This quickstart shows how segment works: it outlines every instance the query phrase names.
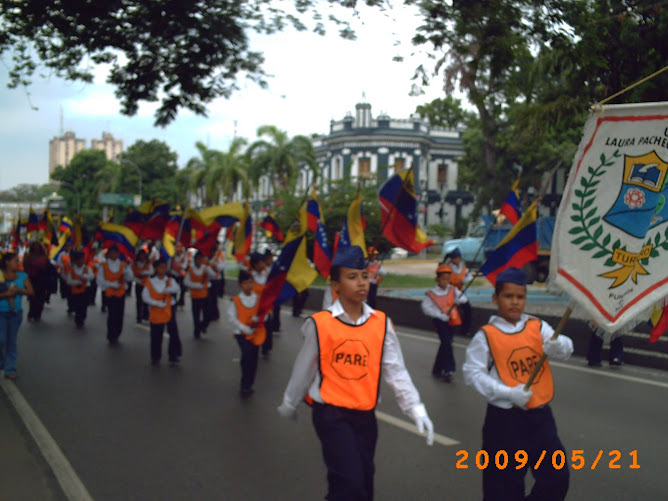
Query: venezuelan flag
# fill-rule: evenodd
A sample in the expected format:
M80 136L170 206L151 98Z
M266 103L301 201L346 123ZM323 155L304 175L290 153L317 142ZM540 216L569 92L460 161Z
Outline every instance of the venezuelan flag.
M512 225L516 224L522 215L518 192L519 178L514 183L509 193L500 207L500 213L504 215L509 220Z
M68 242L72 242L70 237L71 233L68 229L67 231L63 232L58 239L57 244L52 246L49 252L49 258L52 260L57 260L59 256Z
M138 236L128 227L124 225L119 225L114 223L102 222L99 227L104 248L109 248L111 245L116 244L120 252L130 260L134 259L135 253L135 248L138 242Z
M20 245L21 238L20 237L22 225L21 214L20 216L20 210L12 233L13 237L12 238L12 247L17 249Z
M649 340L652 343L656 342L660 337L668 331L668 300L664 299L655 305L649 320L652 327L651 328ZM662 307L661 303L665 303Z
M284 242L285 237L272 213L270 213L264 217L260 224L261 227L266 230L269 235L274 237L278 242Z
M535 200L527 211L513 227L510 232L506 236L489 255L480 270L490 281L495 286L497 274L510 267L521 268L526 264L537 259L538 246L536 225L537 215L536 202Z
M29 232L38 231L40 228L40 218L33 210L30 206L28 220L26 226L26 230Z
M364 235L365 221L362 212L362 195L359 189L357 194L350 205L340 233L336 248L346 248L350 246L357 246L361 247L366 258L367 256L366 244Z
M404 249L410 252L417 253L429 246L434 244L420 228L417 221L417 199L414 188L414 175L412 169L406 169L393 176L383 184L379 192L379 199L381 211L382 227L382 232L385 237L396 246Z
M234 255L240 263L250 251L252 243L252 235L253 225L252 218L250 214L250 207L247 201L244 206L244 213L241 219L235 235L235 242Z
M167 202L159 200L152 200L144 203L136 209L129 210L123 225L129 228L141 239L161 240L170 211L170 207Z
M272 266L264 289L261 296L258 315L261 319L277 305L281 304L308 287L315 279L318 273L311 265L306 253L306 239L304 235L287 242L282 249L281 253Z
M222 227L228 227L234 225L237 221L241 221L245 216L245 208L242 203L237 201L203 209L199 212L198 217L205 226L210 226L215 220Z
M71 234L73 226L71 219L67 217L63 217L60 223L59 228L59 232L63 233L68 232Z

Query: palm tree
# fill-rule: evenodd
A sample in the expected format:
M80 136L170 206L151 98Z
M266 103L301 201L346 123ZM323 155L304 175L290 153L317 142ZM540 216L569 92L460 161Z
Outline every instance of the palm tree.
M193 158L187 163L186 168L189 172L188 182L190 189L194 191L205 206L209 206L231 200L239 184L241 184L244 197L249 197L249 188L247 172L248 166L248 159L242 151L248 142L242 138L234 138L227 152L223 152L206 147L203 143L197 141L196 146L201 156Z
M266 125L258 128L257 134L259 138L265 137L268 139L260 139L252 144L247 151L251 162L249 172L252 181L255 186L263 175L269 175L274 192L293 188L300 168L304 164L315 173L316 169L315 155L311 141L307 136L298 135L290 139L285 131L280 130L276 126Z

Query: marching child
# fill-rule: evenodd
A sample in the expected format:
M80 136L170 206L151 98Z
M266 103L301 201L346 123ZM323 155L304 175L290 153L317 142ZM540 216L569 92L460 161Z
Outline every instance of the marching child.
M255 282L251 274L244 270L240 270L238 280L240 289L240 293L232 298L232 302L228 310L228 316L234 328L234 334L241 351L241 379L240 394L242 398L246 398L254 392L253 385L255 380L258 362L259 346L263 344L266 334L264 325L258 322L259 297L254 291Z
M140 249L136 254L136 258L132 266L135 283L136 309L136 323L140 323L144 320L148 319L149 313L148 308L144 303L142 294L145 280L152 276L154 273L154 269L146 250Z
M282 417L296 419L298 404L307 396L313 403L312 417L316 432L321 442L324 459L328 473L328 493L326 498L330 500L373 500L374 458L378 429L374 410L377 404L381 377L393 390L399 406L405 414L413 419L421 433L427 430L427 444L433 443L433 426L405 367L401 350L392 322L384 313L373 309L365 303L370 287L363 251L358 245L338 250L332 262L331 279L338 298L329 309L314 314L305 321L302 327L304 342L295 362L291 377L278 410Z
M379 286L382 282L383 278L386 273L382 266L381 262L377 259L379 254L378 250L373 246L369 246L367 250L368 254L367 268L370 284L369 293L367 301L367 304L373 308L377 307L376 306L377 291Z
M83 328L87 313L87 309L89 302L89 295L88 288L95 275L89 266L84 263L84 253L80 251L72 251L71 256L71 262L67 269L66 281L70 289L70 295L76 328L79 329Z
M254 281L253 291L258 297L261 297L268 278L269 271L262 255L254 251L250 256L249 261L249 271ZM264 358L270 358L273 347L273 313L266 316L265 321L265 338L261 350Z
M110 345L116 345L123 329L123 320L125 301L126 287L126 283L132 281L133 277L133 273L131 267L124 261L120 259L120 252L116 244L112 244L107 251L105 261L102 263L98 272L97 281L102 293L106 297L107 317L107 338Z
M184 277L184 285L190 289L192 312L194 324L194 338L199 339L201 334L205 334L209 323L208 304L208 300L210 280L215 279L216 274L209 265L204 262L204 257L201 251L197 251Z
M551 459L556 451L566 452L557 434L556 424L549 404L555 391L550 366L547 359L528 392L523 389L536 362L544 352L549 359L564 360L569 358L573 350L572 340L563 335L551 340L554 331L546 322L524 313L526 301L526 274L522 269L508 268L497 275L493 300L498 309L498 315L492 315L486 325L474 335L466 351L466 360L463 367L465 381L483 396L488 402L483 431L482 447L492 458L502 451L512 459L518 451L525 451L528 458L527 465L535 465L544 452L545 458L540 468L486 468L483 472L483 497L487 501L527 499L545 501L559 501L565 499L569 484L568 468L554 469ZM528 469L532 472L535 482L529 496L525 497L524 478Z
M432 322L440 340L440 344L432 370L432 375L445 381L450 382L456 370L456 365L452 346L453 336L453 329L462 324L457 305L469 302L467 298L459 289L450 284L452 269L448 264L440 264L436 271L436 284L434 288L426 293L426 297L422 301L421 306L423 313L432 318Z
M452 272L450 278L450 284L462 291L466 285L473 281L474 277L470 272L462 260L460 249L456 248L445 256L446 264L448 259ZM461 303L460 310L461 321L460 334L467 336L469 335L472 314L470 302Z
M177 366L182 353L182 347L173 310L174 297L180 292L180 286L174 278L167 275L167 261L163 258L159 258L154 262L155 276L145 279L142 294L143 302L149 306L149 314L151 341L150 352L152 365L157 366L160 362L162 354L162 342L165 325L169 335L168 354L170 365Z

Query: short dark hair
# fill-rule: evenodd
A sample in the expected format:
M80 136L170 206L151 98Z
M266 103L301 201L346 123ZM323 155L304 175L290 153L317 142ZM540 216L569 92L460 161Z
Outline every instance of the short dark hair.
M332 281L340 281L341 267L339 266L332 266L330 272L330 277Z
M167 260L163 257L159 257L153 264L154 268L161 264L167 264Z
M254 280L253 277L248 271L244 270L239 270L238 281L239 284L248 280Z
M505 284L508 283L513 283L511 282L501 281L497 281L495 285L495 294L498 296L503 290ZM526 292L526 285L524 285L525 290Z

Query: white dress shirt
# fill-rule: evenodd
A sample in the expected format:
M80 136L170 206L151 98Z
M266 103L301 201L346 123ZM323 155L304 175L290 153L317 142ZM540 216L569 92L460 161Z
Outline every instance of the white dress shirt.
M227 310L227 316L233 327L233 335L243 334L250 335L253 333L253 328L244 324L239 320L236 305L232 300ZM252 292L249 296L242 292L238 294L242 304L246 308L254 308L259 298L256 293Z
M318 368L319 349L314 319L310 318L304 322L301 330L304 336L304 343L296 358L291 377L284 394L283 404L295 409L307 393L316 402L323 403L320 393L320 386L321 380ZM413 413L416 406L421 405L419 393L414 385L406 368L397 336L392 323L388 316L381 363L381 374L383 379L393 390L399 406L404 413L413 418ZM363 302L363 314L355 322L351 319L337 299L328 310L340 320L350 325L361 325L372 315L377 315L376 311Z
M425 315L447 322L449 319L449 315L442 311L441 309L432 298L427 295L422 301L421 308ZM455 304L460 304L469 302L467 296L458 289L454 287ZM448 284L445 289L442 288L437 285L430 291L437 296L443 296L449 294L450 290L452 286Z
M106 262L111 273L117 273L119 270L122 262L120 259L112 260L107 259L103 262L101 262L99 268L97 276L97 281L98 285L102 290L106 290L108 288L115 288L114 285L118 284L118 282L110 282L105 279L104 266ZM131 265L125 262L123 277L125 282L130 282L133 280L134 276Z
M268 277L268 272L265 270L261 271L263 272L258 272L254 270L251 270L251 274L255 282L261 285L265 285L267 281Z
M508 398L510 387L502 383L492 357L484 331L479 330L472 339L466 351L466 359L462 368L465 381L467 385L472 386L491 404L504 409L510 409L514 405ZM565 335L559 335L555 341L549 340L554 333L554 329L547 322L541 321L541 335L544 345L548 340L553 346L550 357L559 360L567 360L573 352L573 341ZM496 327L502 332L509 334L513 334L523 330L528 319L535 318L523 313L517 323L513 324L499 316L495 315L491 316L488 323Z
M154 290L159 294L178 294L180 291L180 286L174 278L171 278L171 282L168 287L168 279L170 278L167 274L163 279L156 276L149 278L149 279ZM142 291L142 300L148 305L161 308L165 306L165 301L156 300L151 295L148 287L144 287Z

